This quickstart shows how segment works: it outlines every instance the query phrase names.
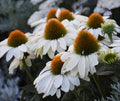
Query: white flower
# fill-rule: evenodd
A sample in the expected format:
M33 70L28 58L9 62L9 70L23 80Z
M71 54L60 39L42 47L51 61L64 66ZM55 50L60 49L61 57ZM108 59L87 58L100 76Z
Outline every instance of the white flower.
M50 19L48 22L48 24L47 24L45 29L44 30L44 31L42 31L36 34L34 38L27 43L28 46L31 50L32 52L33 50L38 57L40 55L42 59L42 56L48 54L49 57L52 58L53 58L56 51L60 53L61 52L65 51L67 48L67 46L71 46L69 45L73 44L74 40L75 39L77 35L77 31L75 30L71 24L69 24L67 20L64 20L61 24L58 20L54 19ZM46 31L48 30L49 32L49 29L52 29L52 34L50 30L51 35L47 32L48 34L49 35L45 35L45 31ZM51 25L52 22L56 22L57 23L56 26ZM66 35L61 35L60 32L61 33L61 29L60 31L61 27L63 31L62 32L63 34L65 34ZM65 30L67 31L64 33L63 33L64 29ZM49 39L44 38L47 36L48 38ZM61 36L59 38L58 34L59 35ZM54 35L55 33L56 35L56 36ZM59 29L56 29L57 28Z
M85 22L88 18L88 17L81 15L77 14L77 12L75 13L68 11L70 10L65 9L63 10L57 9L56 16L58 19L58 20L65 21L63 20L68 20L70 24L71 23L74 27L75 29L79 29L78 28L81 23L81 22ZM67 15L67 16L66 17L66 15Z
M23 63L21 59L19 59L15 58L11 63L9 67L9 74L13 74L14 69L17 69L15 68L20 67L21 70L23 66ZM25 64L26 62L27 66L31 67L29 66L33 66L32 65L31 59L35 59L35 56L32 54L31 54L26 57L25 58Z
M29 36L28 34L26 35L20 31L18 30L14 30L16 31L11 32L8 38L4 40L1 42L0 43L0 58L4 56L6 53L6 60L9 61L13 56L17 59L23 59L24 53L27 52L28 52L28 47L27 49L26 43L29 39L30 38L26 36L28 35Z
M103 16L103 18L100 14L96 13L92 13L94 14L91 14L89 18L87 19L89 20L85 20L85 22L80 23L79 28L79 30L86 29L91 33L97 38L99 37L99 35L104 37L108 39L108 36L105 34L103 34L101 24L104 23L109 23L113 22L113 24L115 27L115 32L114 30L112 34L115 35L118 33L116 32L120 33L120 28L117 24L115 20L109 19L109 16ZM100 21L102 22L98 21L96 20L102 20ZM94 17L96 14L96 18ZM93 25L91 26L93 27L89 26L90 25ZM99 26L95 26L97 25L99 25ZM95 20L93 20L94 18ZM93 23L94 21L94 25ZM88 26L88 22L89 24ZM97 18L99 19L96 19ZM96 25L95 24L96 22Z
M86 56L77 54L73 52L68 52L66 53L61 56L61 60L64 62L65 62L61 71L62 71L62 73L70 72L71 76L76 77L77 75L82 79L89 81L88 74L90 72L92 74L96 72L95 66L98 65L99 61L98 63L98 57L97 53L93 53L89 55Z
M74 77L78 76L82 79L89 81L89 76L88 78L89 71L92 74L96 72L95 66L98 65L99 61L98 63L98 57L97 52L99 48L98 40L90 33L88 31L84 30L80 31L74 42L74 46L71 46L69 50L67 51L69 52L67 52L61 56L61 60L64 62L63 67L61 71L63 73L71 72L69 73Z
M40 72L39 76L35 79L34 83L35 87L40 95L40 93L44 93L43 98L50 95L52 96L56 94L57 98L60 98L61 96L61 91L68 92L69 90L73 90L74 88L74 86L76 86L80 85L80 81L79 81L78 77L71 77L68 73L64 74L62 74L60 73L62 66L61 63L63 63L59 60L57 60L61 58L59 56L57 57L56 55L56 58L54 60L50 61L47 63L45 68ZM56 64L60 64L61 66L59 67L60 66Z

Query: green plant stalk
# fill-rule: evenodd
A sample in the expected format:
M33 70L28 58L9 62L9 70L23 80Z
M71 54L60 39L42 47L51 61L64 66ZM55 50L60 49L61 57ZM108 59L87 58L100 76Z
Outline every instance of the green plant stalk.
M20 101L24 101L24 96L26 92L27 91L23 90Z
M76 91L76 89L75 89L72 91L73 93L79 101L82 101L80 96Z
M30 72L26 63L24 58L22 59L23 65L24 67L27 73L27 74L33 83L34 80L33 77Z
M99 83L98 82L98 81L94 74L93 73L93 78L98 89L101 96L101 97L105 97L102 89Z

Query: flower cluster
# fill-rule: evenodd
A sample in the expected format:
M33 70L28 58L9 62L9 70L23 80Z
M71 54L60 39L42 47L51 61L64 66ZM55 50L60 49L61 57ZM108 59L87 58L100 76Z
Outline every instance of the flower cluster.
M117 35L120 31L120 27L116 23L116 22L108 17L95 13L92 14L88 17L74 13L73 13L66 9L62 10L53 8L48 13L46 17L35 22L31 23L31 27L35 27L33 33L24 33L18 30L12 31L7 39L3 40L0 44L0 58L6 54L6 60L9 61L14 57L14 59L11 63L9 69L9 73L13 73L14 69L18 67L22 68L23 64L26 69L26 71L33 82L34 85L39 94L44 93L43 98L50 95L52 96L56 94L57 98L61 98L61 91L66 92L72 91L75 87L80 85L80 80L91 81L90 75L94 76L97 71L96 66L100 64L101 62L110 65L116 63L120 58L120 39ZM48 62L47 61L46 65L35 80L33 78L28 70L27 66L32 66L31 59L35 59L35 58L40 56L41 60L46 54L52 60ZM103 97L102 91L100 93Z

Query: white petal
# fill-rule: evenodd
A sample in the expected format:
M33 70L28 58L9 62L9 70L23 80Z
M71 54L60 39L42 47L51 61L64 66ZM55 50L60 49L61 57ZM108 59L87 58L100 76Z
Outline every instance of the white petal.
M65 50L66 50L66 43L64 39L65 38L62 38L58 39L58 41L60 45L61 48Z
M44 45L43 50L43 55L45 55L48 51L50 47L50 42L51 41L47 40Z
M14 54L15 58L19 59L23 59L24 53L17 48L14 49Z
M80 78L84 78L85 76L85 57L83 56L81 56L80 59L78 66L78 70L79 72Z
M13 47L4 46L0 46L0 58L3 57L3 56L6 52L12 48Z
M61 75L57 75L55 78L54 85L56 88L59 88L62 83L63 79Z
M61 96L61 91L58 89L56 93L57 98L60 98Z
M27 47L23 44L19 46L18 49L22 51L23 52L27 52Z
M70 87L70 84L67 77L65 75L63 78L63 83L61 87L61 90L65 92L68 92Z
M50 48L48 52L48 56L52 59L53 59L55 53L53 52L51 48Z
M67 52L61 56L61 59L64 63L70 56L71 58L72 53L68 52Z
M67 63L66 61L63 65L63 67L61 71L64 71L64 69L67 71L69 71L73 69L77 64L78 66L79 60L79 56L78 56L74 54L72 56L71 54L70 60L69 58Z
M53 86L52 86L49 93L50 93L51 97L52 96L56 93L57 89L58 88L56 88Z
M12 74L13 74L14 69L18 67L19 65L19 60L18 59L14 59L11 63L9 69L9 73Z
M57 48L57 41L56 40L52 40L50 44L51 44L52 51L55 52Z
M57 19L61 11L58 7L56 14Z
M15 48L13 48L9 50L6 56L6 61L8 61L13 57Z
M80 81L78 77L72 77L68 76L69 81L74 85L78 86L79 84L80 86Z

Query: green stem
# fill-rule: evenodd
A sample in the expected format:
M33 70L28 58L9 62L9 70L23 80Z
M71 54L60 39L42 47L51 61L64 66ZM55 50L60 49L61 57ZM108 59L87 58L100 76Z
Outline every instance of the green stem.
M22 61L25 69L28 75L32 82L33 82L34 78L33 80L33 77L30 72L26 63L24 58L23 57Z
M78 101L82 101L80 96L79 95L76 90L73 90L73 94L75 95L78 100Z
M20 101L23 101L24 100L24 96L26 92L27 91L23 90Z
M93 73L93 78L98 89L101 96L102 97L104 97L104 94L102 89L99 83L98 82L98 81L95 75Z

